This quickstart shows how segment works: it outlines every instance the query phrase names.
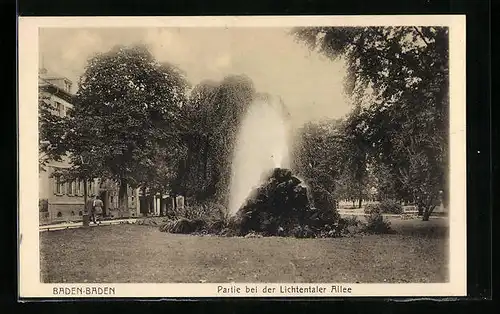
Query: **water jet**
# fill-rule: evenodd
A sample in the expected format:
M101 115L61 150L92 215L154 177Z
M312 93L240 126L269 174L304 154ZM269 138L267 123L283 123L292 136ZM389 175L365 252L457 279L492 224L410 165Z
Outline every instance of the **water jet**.
M234 215L241 207L253 189L260 185L267 176L270 171L275 168L289 168L290 160L289 126L283 104L280 99L267 95L259 95L249 106L242 121L237 138L232 163L231 183L229 191L229 210L231 215Z

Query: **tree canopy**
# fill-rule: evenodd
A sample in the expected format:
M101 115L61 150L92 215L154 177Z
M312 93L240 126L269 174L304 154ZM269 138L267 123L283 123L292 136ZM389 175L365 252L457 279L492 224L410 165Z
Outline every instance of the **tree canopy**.
M158 63L144 46L125 47L118 46L106 53L99 54L89 59L85 71L80 80L78 92L75 97L74 109L69 112L67 122L70 131L65 139L65 147L72 157L72 171L78 176L88 176L99 172L99 177L111 179L120 184L120 208L127 209L127 186L136 186L158 175L158 171L163 171L163 167L158 167L158 157L162 149L180 146L179 130L187 129L180 113L182 107L186 102L185 94L188 84L183 74L175 66Z
M253 83L248 77L241 75L233 75L225 78L220 82L205 81L196 86L191 92L187 105L184 111L191 130L193 130L185 140L185 144L187 148L187 158L183 175L184 189L189 194L199 200L214 198L223 203L227 201L227 196L231 170L230 166L237 134L241 120L248 107L254 98L255 94Z
M444 27L314 27L293 29L293 33L299 41L335 60L340 59L345 61L347 68L347 76L345 80L345 89L352 98L356 110L350 118L355 128L346 129L346 136L355 139L359 143L351 155L360 162L367 148L369 162L385 164L391 173L391 178L405 186L406 191L400 190L400 194L413 194L426 220L435 206L441 190L446 190L448 130L448 109L449 105L448 92L448 29Z

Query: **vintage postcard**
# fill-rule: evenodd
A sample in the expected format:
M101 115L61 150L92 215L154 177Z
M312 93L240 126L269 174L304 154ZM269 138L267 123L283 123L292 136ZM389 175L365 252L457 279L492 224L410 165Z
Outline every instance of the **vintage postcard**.
M140 298L253 297L466 296L465 16L390 16L100 17L19 17L19 298Z

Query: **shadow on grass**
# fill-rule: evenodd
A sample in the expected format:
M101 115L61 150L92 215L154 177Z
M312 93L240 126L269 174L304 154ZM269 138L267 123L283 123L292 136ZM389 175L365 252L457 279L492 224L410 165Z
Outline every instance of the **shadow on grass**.
M449 236L449 230L448 223L447 219L433 219L429 221L415 220L411 220L391 219L391 228L398 234L406 236L419 237L426 238L447 239Z

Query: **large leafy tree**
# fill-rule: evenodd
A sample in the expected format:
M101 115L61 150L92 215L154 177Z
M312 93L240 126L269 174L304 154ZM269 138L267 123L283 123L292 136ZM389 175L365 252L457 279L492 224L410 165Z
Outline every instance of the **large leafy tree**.
M219 85L217 82L209 81L204 81L193 88L186 106L183 107L183 113L189 126L189 132L185 133L183 138L185 147L185 162L179 165L179 175L178 179L182 184L182 189L188 197L193 197L198 201L202 201L213 196L208 193L208 187L212 185L213 148L212 133L213 126L209 123L214 103L214 97Z
M317 198L321 198L326 197L332 201L338 196L338 181L342 173L346 154L344 140L340 135L342 126L341 121L331 120L316 123L311 122L306 124L299 130L293 155L294 163L293 167L300 177L305 180L311 189L313 194L313 199L318 202ZM325 205L329 207L334 206L334 204Z
M199 200L213 199L223 203L227 201L228 188L231 171L231 161L235 143L240 124L246 110L254 98L255 94L253 83L248 77L241 75L233 75L225 78L219 83L208 81L202 82L192 90L188 103L184 110L189 126L190 131L185 134L185 145L187 149L185 162L179 170L183 189L190 195Z
M72 128L65 140L66 147L71 156L72 166L71 171L77 176L85 176L99 174L99 177L111 179L119 184L119 203L122 210L128 209L127 186L136 186L157 175L157 171L163 171L161 167L157 167L157 157L162 148L175 147L178 142L178 131L185 128L180 112L185 100L185 95L188 85L182 73L174 66L158 63L144 46L125 47L118 46L106 53L99 54L89 59L85 71L80 80L73 110L69 112L68 125Z
M61 161L65 153L65 148L62 142L66 136L67 130L66 120L55 113L55 109L51 103L49 95L40 90L38 98L39 106L38 105L39 123L39 167L40 171L44 171L49 161Z
M344 145L343 149L344 155L344 165L341 180L343 189L342 190L344 198L358 201L358 207L361 208L362 204L362 200L366 198L368 193L368 170L367 172L370 144L368 140L364 135L368 126L360 114L361 109L358 105L351 113L343 124L342 133L344 137Z
M253 83L249 77L242 75L227 76L221 83L214 96L210 123L213 127L211 136L213 143L214 170L213 185L208 189L214 192L216 198L224 203L227 201L229 183L230 183L232 159L240 125L247 109L253 100L256 94Z
M414 194L423 219L427 220L435 207L441 190L446 191L449 92L448 87L448 29L444 27L320 27L316 28L297 28L293 32L298 40L334 59L344 59L347 65L346 91L351 95L354 103L362 108L360 116L367 125L362 135L371 144L371 156L375 162L384 163L404 187L403 194Z

